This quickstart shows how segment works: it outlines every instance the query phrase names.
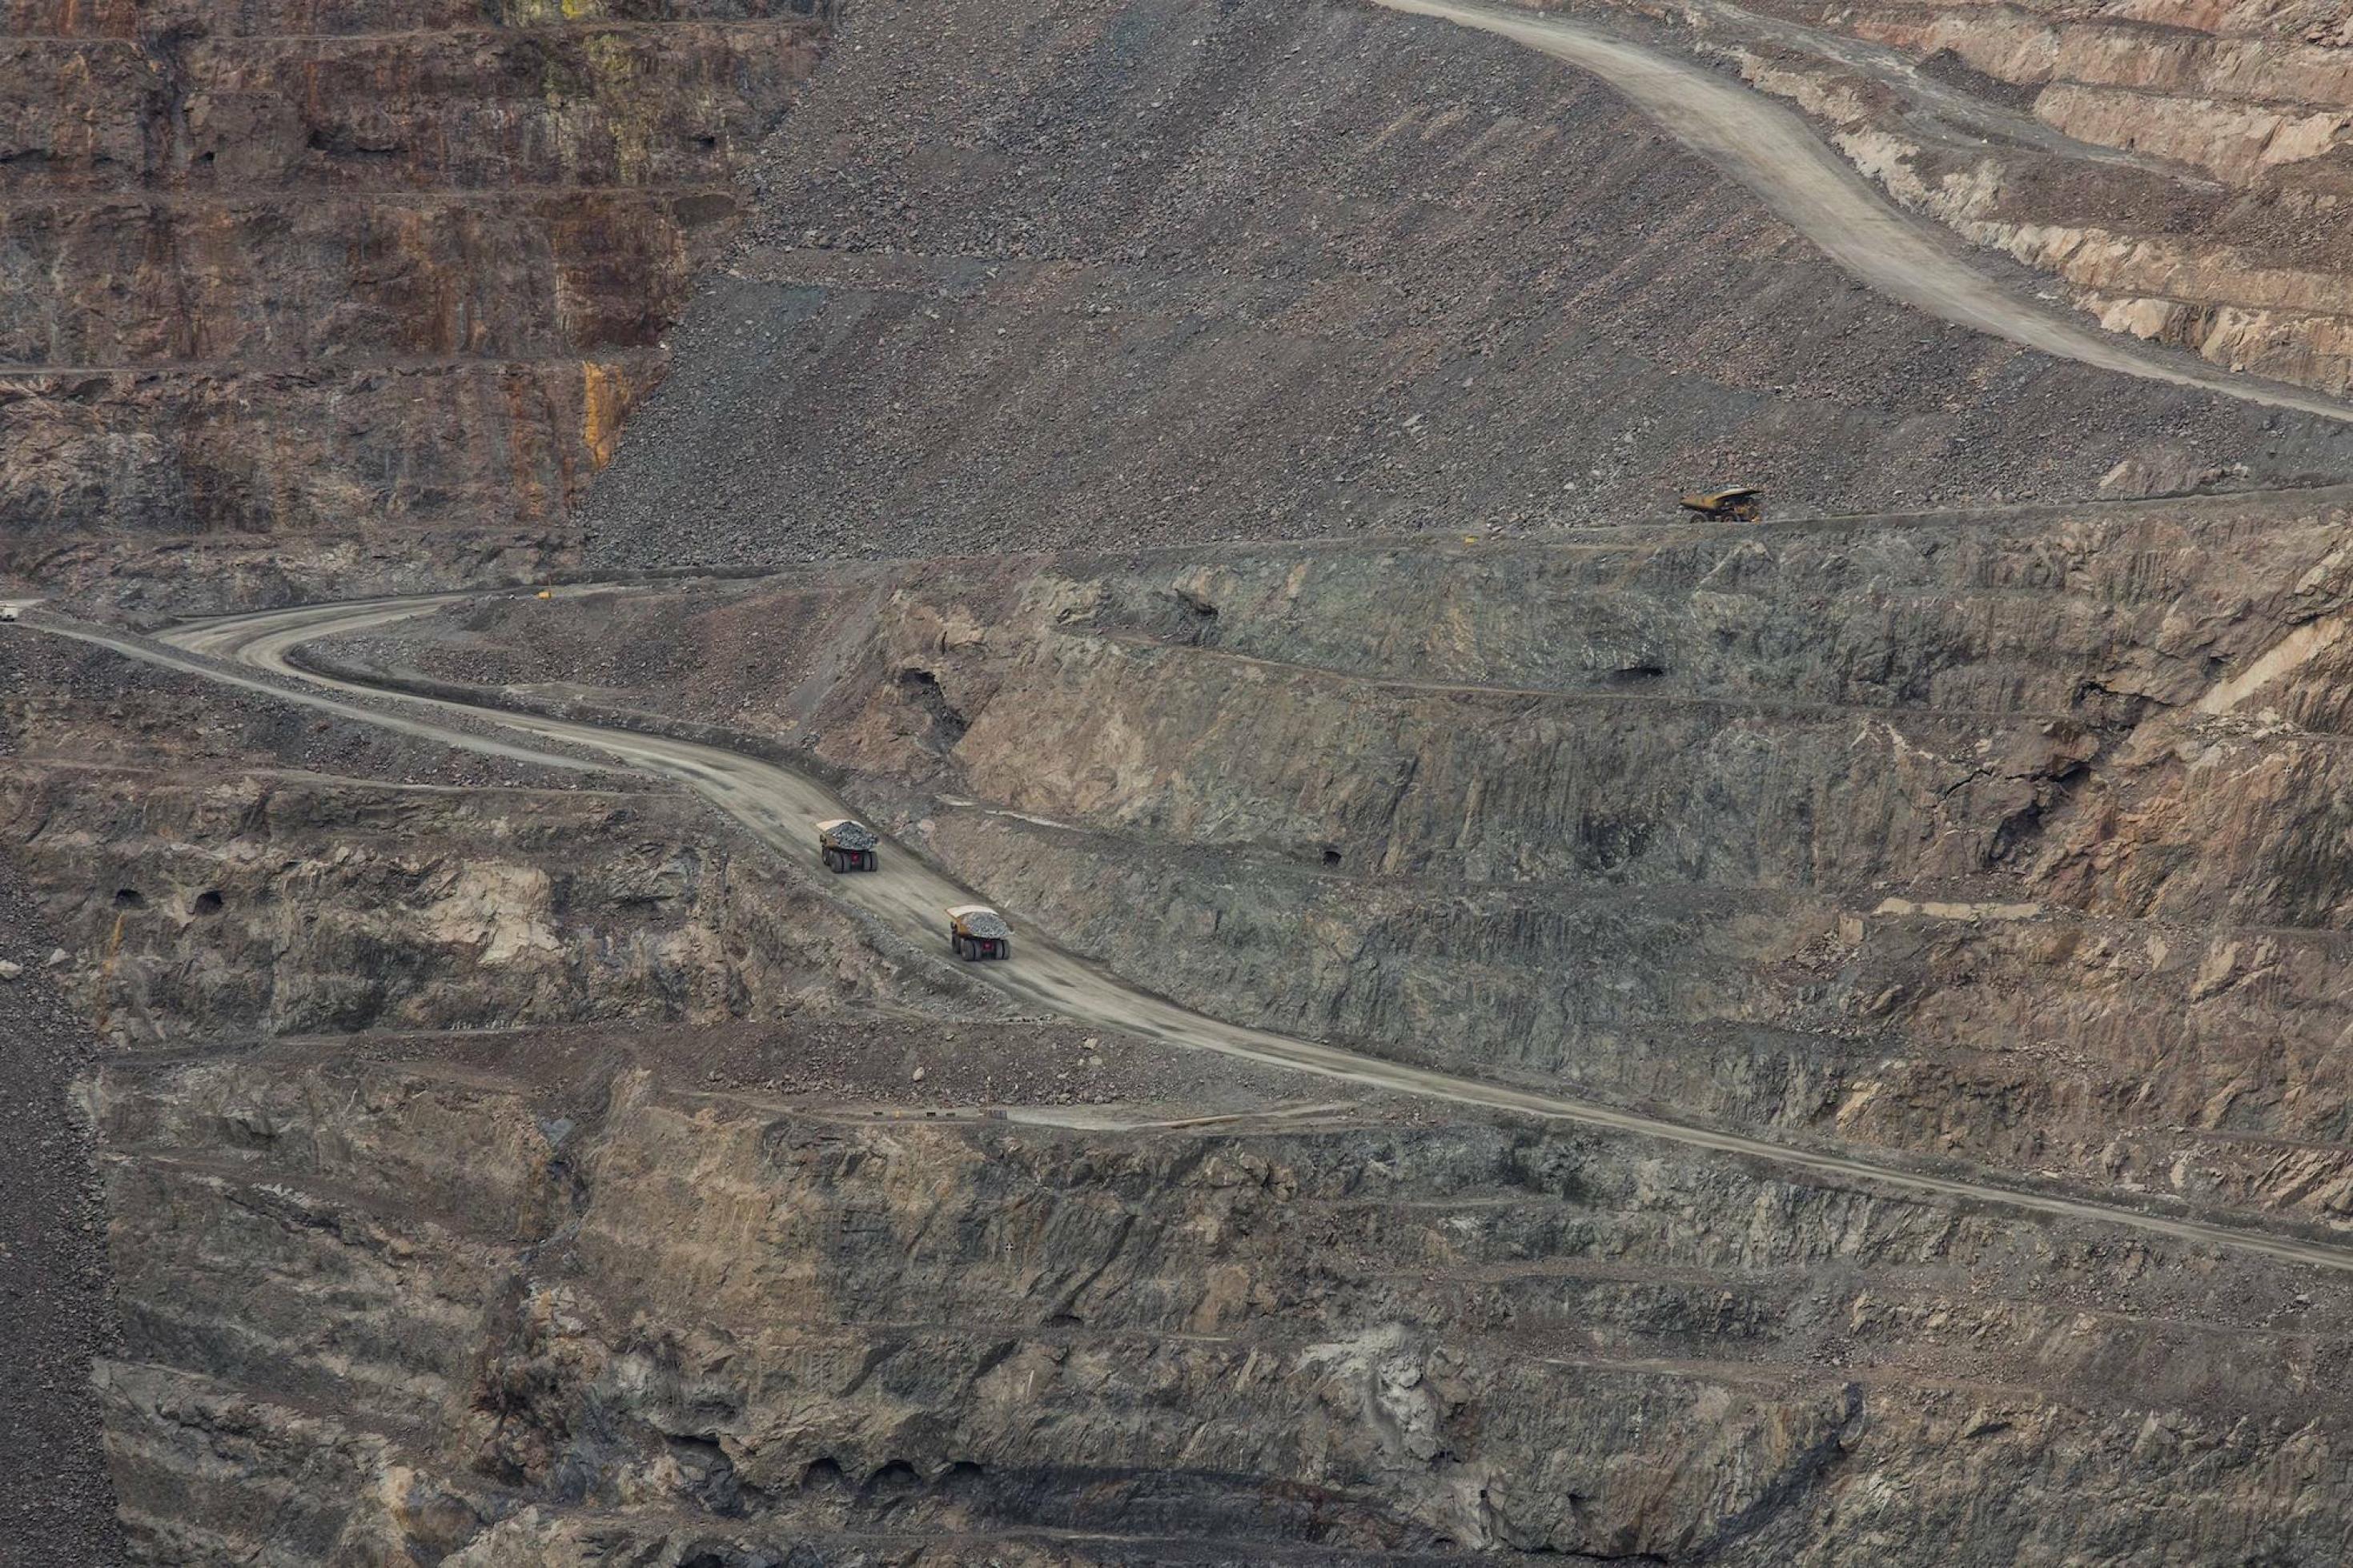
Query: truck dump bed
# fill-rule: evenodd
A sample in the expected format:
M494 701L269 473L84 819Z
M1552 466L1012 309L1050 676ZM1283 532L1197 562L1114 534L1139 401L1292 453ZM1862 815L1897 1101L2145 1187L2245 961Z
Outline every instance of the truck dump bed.
M960 906L950 909L947 912L959 929L968 935L986 940L1009 939L1012 933L1008 925L995 910L984 906Z
M826 846L858 852L872 849L879 846L879 837L862 825L851 819L836 819L818 824L819 841Z

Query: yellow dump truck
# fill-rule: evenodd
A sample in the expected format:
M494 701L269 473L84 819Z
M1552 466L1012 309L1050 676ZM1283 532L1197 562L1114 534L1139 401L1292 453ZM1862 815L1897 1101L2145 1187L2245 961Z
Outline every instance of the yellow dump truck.
M999 914L991 908L978 905L962 905L947 909L952 950L958 958L965 960L1010 959L1010 929Z
M1736 486L1707 492L1695 492L1681 496L1679 503L1682 508L1705 518L1755 522L1763 520L1762 492L1754 487Z
M856 821L845 818L828 821L818 825L821 859L828 869L834 872L871 871L879 869L879 837Z

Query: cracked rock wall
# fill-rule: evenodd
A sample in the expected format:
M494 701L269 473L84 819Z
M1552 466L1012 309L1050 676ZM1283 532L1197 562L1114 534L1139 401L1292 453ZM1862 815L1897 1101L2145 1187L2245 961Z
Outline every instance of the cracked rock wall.
M200 570L217 603L521 574L570 559L573 510L630 408L661 376L662 335L740 210L736 172L817 61L828 14L813 5L78 5L26 2L6 9L0 70L24 89L0 116L0 288L12 300L0 344L0 572L64 587L115 586L135 599Z
M1301 1563L1385 1552L1406 1563L1576 1556L1733 1563L1951 1563L1949 1529L1991 1563L2134 1556L2189 1565L2253 1537L2301 1562L2340 1544L2346 1474L2330 1419L2289 1407L2337 1320L2189 1334L2151 1321L2218 1299L2200 1269L2139 1257L2102 1310L2045 1295L2048 1268L2101 1273L2099 1242L2006 1219L1784 1186L1761 1175L1569 1133L1346 1124L1286 1133L1106 1135L821 1118L616 1078L591 1120L550 1132L526 1086L410 1069L254 1063L108 1071L93 1093L118 1181L130 1342L105 1370L132 1528L171 1562L714 1563ZM1996 1373L1986 1343L2032 1347Z

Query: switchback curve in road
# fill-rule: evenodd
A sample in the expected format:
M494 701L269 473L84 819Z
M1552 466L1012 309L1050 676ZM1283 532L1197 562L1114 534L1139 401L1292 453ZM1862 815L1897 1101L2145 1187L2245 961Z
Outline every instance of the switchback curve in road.
M2190 1244L2230 1247L2294 1263L2353 1273L2353 1248L2321 1241L2024 1190L1684 1123L1583 1100L1484 1082L1212 1018L1145 991L1030 931L1017 931L1015 961L970 964L965 973L1026 1005L1177 1047L1204 1049L1379 1090L1541 1119L1569 1121L1788 1168L1821 1177L2064 1219L2119 1226ZM188 624L151 641L98 626L44 618L13 629L69 636L143 660L459 749L576 770L606 765L483 733L480 724L612 759L625 768L686 784L781 855L814 858L816 822L856 812L817 781L786 766L698 742L369 686L302 670L287 658L300 643L378 628L476 595L460 593L298 607ZM978 898L902 846L885 840L881 871L828 878L830 890L908 939L945 948L944 908ZM581 584L556 595L611 591L610 585Z
M1510 12L1457 0L1371 0L1387 9L1443 20L1502 37L1592 73L1683 143L1753 192L1774 213L1856 279L1936 317L2057 357L2102 369L2344 422L2353 422L2353 405L2321 395L2146 353L2010 289L1974 267L1945 236L1895 205L1815 133L1797 113L1702 66L1557 16Z

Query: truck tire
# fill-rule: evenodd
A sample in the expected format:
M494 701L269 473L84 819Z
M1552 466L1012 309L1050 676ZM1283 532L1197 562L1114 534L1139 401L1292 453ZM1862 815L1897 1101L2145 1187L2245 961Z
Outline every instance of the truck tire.
M821 858L826 868L830 872L839 872L840 868L835 852L830 848L823 848L821 852Z
M1001 960L1009 960L1011 953L1010 939L1002 939L997 944L996 957Z

